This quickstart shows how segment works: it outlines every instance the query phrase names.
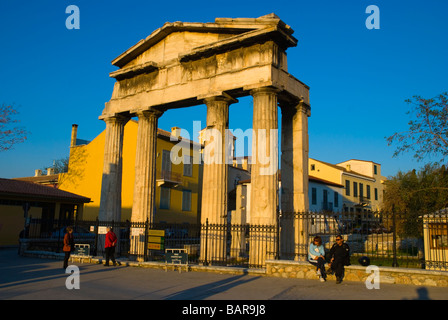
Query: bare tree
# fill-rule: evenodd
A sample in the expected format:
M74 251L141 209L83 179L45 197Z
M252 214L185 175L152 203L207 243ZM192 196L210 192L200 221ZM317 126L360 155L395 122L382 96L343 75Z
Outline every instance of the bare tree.
M405 152L414 151L414 157L419 161L423 160L426 156L433 156L438 158L438 163L446 163L448 154L448 91L434 98L430 99L425 99L419 96L415 96L411 99L404 101L411 105L411 110L406 114L414 114L415 118L408 123L410 129L404 132L396 133L386 139L390 147L394 142L398 144L397 148L394 153L394 158Z
M12 149L15 144L21 143L25 141L27 137L28 132L22 128L16 125L20 121L14 118L18 113L15 107L12 105L1 104L0 109L0 152L5 151Z
M47 169L49 168L53 168L54 170L54 174L64 173L68 172L69 159L68 155L67 157L54 160L52 165L50 166L44 167L46 168L41 169L43 174L47 174Z

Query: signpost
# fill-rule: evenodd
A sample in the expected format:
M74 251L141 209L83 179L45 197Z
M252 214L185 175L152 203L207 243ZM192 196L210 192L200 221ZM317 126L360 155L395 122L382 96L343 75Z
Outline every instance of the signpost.
M179 273L181 272L182 266L186 266L186 270L188 273L188 254L186 249L166 249L165 256L165 271L167 271L168 265L174 266L173 267L173 271L177 265L179 268Z
M148 249L153 250L164 250L165 248L165 230L148 230Z
M88 263L91 262L92 255L91 257L90 252L90 245L88 244L75 244L75 246L73 254L71 254L71 257L70 257L72 261L75 261L75 259L79 259L79 262L87 261Z
M80 256L90 256L90 245L88 244L75 244L75 249L73 253L73 255Z

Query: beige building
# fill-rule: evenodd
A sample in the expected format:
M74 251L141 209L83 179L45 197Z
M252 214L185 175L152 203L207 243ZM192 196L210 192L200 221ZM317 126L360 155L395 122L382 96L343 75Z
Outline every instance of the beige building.
M383 199L384 183L386 178L381 175L381 164L372 161L356 160L354 159L336 164L332 164L309 158L309 171L312 176L343 186L342 203L342 211L350 213L368 213L380 211L382 206Z

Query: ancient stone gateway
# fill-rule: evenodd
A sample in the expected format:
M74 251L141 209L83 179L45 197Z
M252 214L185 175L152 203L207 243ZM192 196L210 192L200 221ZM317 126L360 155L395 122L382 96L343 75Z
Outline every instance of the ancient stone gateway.
M237 103L239 97L251 95L253 99L253 144L251 184L251 225L277 225L278 191L278 105L282 112L282 154L281 158L282 180L282 209L288 211L303 211L308 209L308 136L307 119L310 115L309 88L288 73L286 50L297 45L297 41L292 35L294 31L274 14L255 18L218 18L212 23L193 23L177 22L165 24L111 62L120 69L109 74L116 79L111 100L106 103L100 118L106 122L106 139L99 219L120 221L121 204L121 179L123 136L124 125L132 117L138 116L138 129L132 221L152 221L155 201L155 164L156 136L158 119L166 110L205 104L207 108L206 126L225 135L224 131L228 128L229 105ZM225 223L227 196L227 166L225 162L225 139L213 139L220 147L213 157L224 160L211 163L204 162L202 208L201 221L212 224ZM251 240L250 257L272 258L272 239L254 234ZM202 245L201 257L207 254L209 261L220 259L216 246L225 248L225 241L218 236L208 246ZM303 233L299 226L282 226L291 236L285 238L298 244ZM260 154L270 155L274 162L269 163L254 155L255 150ZM204 252L205 247L214 248L212 252Z

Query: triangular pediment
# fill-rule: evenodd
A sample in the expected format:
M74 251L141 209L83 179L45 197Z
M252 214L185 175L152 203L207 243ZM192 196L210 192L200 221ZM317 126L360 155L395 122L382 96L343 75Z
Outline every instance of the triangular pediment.
M168 22L162 27L154 31L145 39L140 40L137 44L127 50L111 62L118 67L127 69L149 64L156 65L161 65L166 64L173 60L182 58L200 51L201 52L224 45L229 45L233 41L249 41L252 39L259 38L265 34L270 33L270 34L277 33L277 36L285 47L296 46L297 40L292 36L293 30L287 25L275 14L271 14L256 18L216 18L214 23L208 23Z

